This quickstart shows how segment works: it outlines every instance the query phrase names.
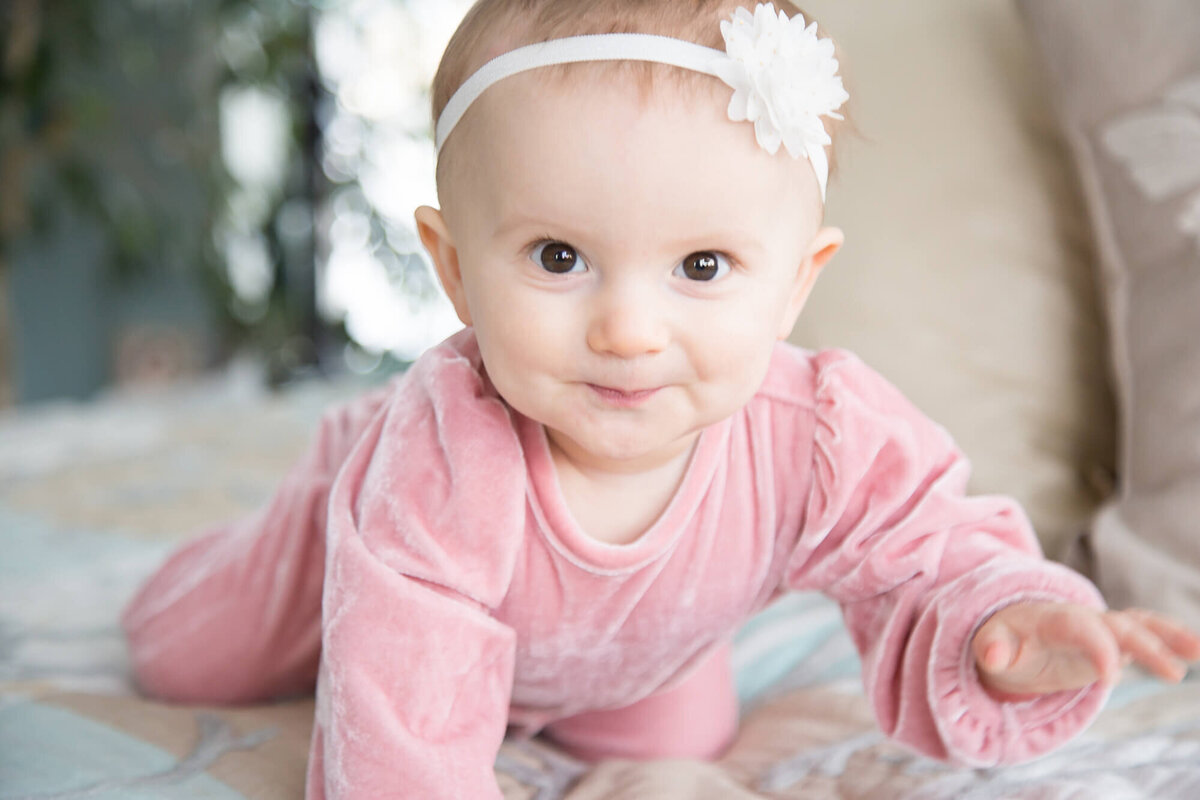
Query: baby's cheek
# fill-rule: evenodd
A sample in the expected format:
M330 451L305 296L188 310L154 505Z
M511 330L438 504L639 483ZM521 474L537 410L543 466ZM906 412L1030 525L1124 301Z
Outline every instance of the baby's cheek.
M760 338L753 341L738 340L732 337L713 347L707 366L706 382L715 387L713 401L722 404L731 413L746 404L760 388L767 372L775 340L764 343Z

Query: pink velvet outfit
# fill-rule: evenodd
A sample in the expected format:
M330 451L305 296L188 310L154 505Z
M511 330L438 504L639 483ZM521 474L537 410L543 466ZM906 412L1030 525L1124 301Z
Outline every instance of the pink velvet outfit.
M761 389L743 410L702 432L679 491L654 525L634 543L614 546L591 539L575 524L560 492L542 427L506 407L486 378L469 328L427 353L399 381L328 414L309 456L288 475L271 504L253 518L213 532L178 551L138 594L124 615L136 675L147 693L186 702L243 702L318 688L308 797L499 797L492 766L507 725L525 734L542 729L571 749L593 756L715 756L737 728L727 642L743 621L785 590L820 590L837 600L862 658L865 689L884 732L929 756L969 765L993 765L1035 758L1081 730L1103 706L1103 687L998 704L982 690L968 649L973 631L991 612L1020 599L1049 599L1102 606L1090 582L1041 557L1027 518L1008 498L964 496L969 466L947 435L855 357L841 351L812 353L781 343Z

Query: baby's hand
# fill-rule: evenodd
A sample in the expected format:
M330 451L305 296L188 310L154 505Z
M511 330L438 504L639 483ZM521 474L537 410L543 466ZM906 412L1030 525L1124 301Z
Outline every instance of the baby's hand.
M1186 661L1200 660L1200 637L1180 624L1152 612L1134 609L1117 612L1101 612L1081 605L1030 602L1013 604L995 613L978 629L971 646L982 683L998 699L1007 700L1084 687L1097 681L1115 683L1124 664L1135 661L1162 678L1176 683L1187 673Z

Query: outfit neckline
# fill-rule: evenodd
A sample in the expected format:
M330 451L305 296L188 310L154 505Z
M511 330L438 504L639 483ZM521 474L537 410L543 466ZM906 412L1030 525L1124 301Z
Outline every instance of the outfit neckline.
M573 516L563 494L545 430L541 424L513 410L513 415L527 464L529 500L539 525L548 541L563 555L582 568L598 573L631 572L653 561L670 548L686 528L711 482L732 423L730 417L701 430L690 456L679 486L658 518L635 541L619 544L604 542L587 534Z

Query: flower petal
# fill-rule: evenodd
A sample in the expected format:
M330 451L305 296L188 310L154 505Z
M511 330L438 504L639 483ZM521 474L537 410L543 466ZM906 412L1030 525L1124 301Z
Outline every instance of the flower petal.
M823 192L829 164L823 147L831 141L820 117L843 118L836 110L849 99L837 71L839 66L832 41L817 37L817 25L798 14L791 18L768 3L759 3L752 12L740 7L720 26L729 60L713 67L716 75L734 90L727 111L730 119L754 121L756 141L770 153L775 154L782 142L793 158L806 157L813 163Z
M761 117L755 123L755 134L757 143L769 153L773 155L778 151L781 141L781 136L779 132L771 122L765 117Z

